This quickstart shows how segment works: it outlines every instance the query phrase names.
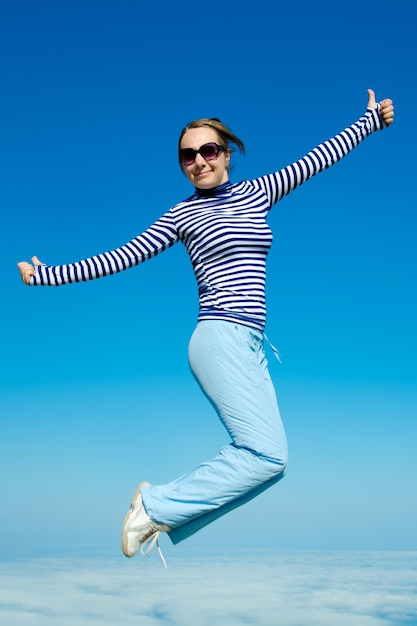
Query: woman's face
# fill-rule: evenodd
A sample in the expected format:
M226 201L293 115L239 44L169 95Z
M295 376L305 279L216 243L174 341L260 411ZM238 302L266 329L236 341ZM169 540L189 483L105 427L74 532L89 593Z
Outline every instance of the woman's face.
M215 159L211 160L205 160L201 154L197 154L194 162L190 165L182 164L183 171L188 180L196 187L203 189L209 189L214 188L228 181L228 167L230 159L230 153L227 151L220 151ZM198 151L202 145L209 143L215 143L220 144L219 138L217 133L214 129L207 127L200 127L188 129L183 136L181 141L180 148L191 148Z

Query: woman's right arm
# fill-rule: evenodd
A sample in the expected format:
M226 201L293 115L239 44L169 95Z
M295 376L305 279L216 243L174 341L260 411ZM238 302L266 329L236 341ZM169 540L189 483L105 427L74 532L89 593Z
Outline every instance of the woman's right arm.
M33 265L27 262L19 262L18 266L23 282L28 285L35 286L39 285L58 286L75 282L87 281L120 272L137 265L155 256L175 244L178 240L178 232L170 211L168 211L147 230L119 248L69 264L53 266L43 265L36 256L32 258Z

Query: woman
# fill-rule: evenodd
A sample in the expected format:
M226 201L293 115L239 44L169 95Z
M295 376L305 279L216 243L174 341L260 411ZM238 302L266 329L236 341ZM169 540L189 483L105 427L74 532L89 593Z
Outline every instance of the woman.
M244 152L243 142L216 118L195 120L182 131L179 141L179 161L183 172L195 189L193 195L170 209L146 231L118 249L69 265L45 266L34 256L31 264L24 262L18 264L24 284L57 286L105 276L139 264L180 241L186 246L198 282L200 307L197 327L189 344L189 361L192 372L229 433L231 440L216 457L170 483L157 486L142 481L136 490L123 524L122 547L125 556L132 557L140 547L144 554L156 544L160 532L167 532L174 544L179 542L222 515L251 499L283 477L287 462L287 446L274 389L268 371L263 349L265 318L265 262L272 240L272 234L265 220L270 208L293 189L342 158L373 132L391 124L395 116L392 101L388 99L376 104L374 91L368 90L369 99L367 111L358 121L293 164L273 174L235 184L229 182L229 168L232 145Z

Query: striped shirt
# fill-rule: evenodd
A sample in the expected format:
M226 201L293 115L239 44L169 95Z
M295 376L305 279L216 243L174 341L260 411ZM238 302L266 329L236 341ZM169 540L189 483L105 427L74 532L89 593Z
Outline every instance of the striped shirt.
M368 110L359 120L331 139L321 144L302 158L277 172L254 179L233 184L229 181L212 190L196 190L192 196L172 207L144 232L119 248L70 264L55 266L36 266L36 276L32 277L31 284L57 286L74 282L85 281L110 275L140 264L181 241L188 251L198 285L199 299L199 320L227 320L237 322L263 331L266 317L265 294L266 258L272 242L272 233L266 221L270 208L284 196L315 175L342 159L370 134L384 126L378 108Z

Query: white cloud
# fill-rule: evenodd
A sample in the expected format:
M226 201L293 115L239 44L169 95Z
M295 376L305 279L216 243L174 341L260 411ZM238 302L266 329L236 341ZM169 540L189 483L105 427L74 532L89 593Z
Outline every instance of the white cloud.
M152 555L145 559L138 556L134 559L40 559L0 563L0 622L8 626L131 626L256 626L408 626L417 623L417 553L379 552L300 552L276 553L241 554L232 556L170 557L168 570Z

